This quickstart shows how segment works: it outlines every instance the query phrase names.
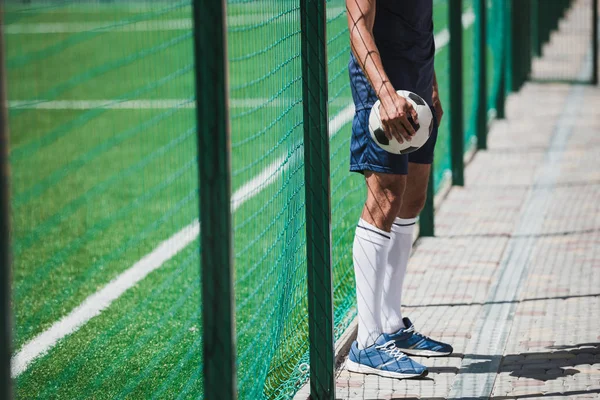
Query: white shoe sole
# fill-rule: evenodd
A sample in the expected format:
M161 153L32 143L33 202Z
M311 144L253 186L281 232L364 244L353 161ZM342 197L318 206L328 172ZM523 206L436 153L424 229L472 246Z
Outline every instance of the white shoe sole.
M348 359L346 363L346 369L351 372L376 375L389 378L402 379L421 377L427 375L427 370L420 374L414 373L400 373L385 371L359 364Z
M398 348L400 351L408 355L419 356L429 357L442 356L446 356L451 354L451 352L438 352L429 350L409 349Z

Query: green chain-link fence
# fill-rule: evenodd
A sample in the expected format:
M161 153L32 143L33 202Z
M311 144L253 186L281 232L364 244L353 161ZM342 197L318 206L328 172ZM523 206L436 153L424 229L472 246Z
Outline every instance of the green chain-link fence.
M348 172L350 135L353 110L347 66L350 53L345 0L229 0L223 9L219 2L193 1L6 1L3 6L9 105L13 266L12 301L14 312L13 372L18 398L73 398L94 395L105 398L208 398L229 397L214 382L227 375L242 399L290 399L310 377L314 398L333 398L333 340L340 339L356 315L351 243L365 197L363 178ZM529 75L530 63L522 60L545 44L572 2L562 1L549 15L537 8L542 1L528 0L529 19L515 14L515 0L433 0L437 79L446 114L439 132L432 180L435 192L452 179L452 146L460 143L455 159L486 138L478 129L482 117L503 116L504 96L519 87ZM230 248L232 299L226 290L229 271L222 270ZM479 38L478 15L486 14L485 38ZM485 78L487 99L481 105L479 78ZM526 47L519 38L533 30L538 33ZM486 46L484 71L478 54L481 39ZM464 107L455 110L450 100L459 94ZM464 127L452 137L450 122L454 120ZM227 73L218 65L220 50L226 57ZM462 61L462 69L451 68L452 55ZM39 341L51 331L59 334L54 341ZM458 27L463 38L453 43L452 31ZM234 344L226 335L234 321ZM220 152L229 150L230 166ZM433 202L424 213L433 218ZM198 268L202 258L203 289ZM216 173L227 173L228 178L215 179ZM456 86L458 72L464 84Z

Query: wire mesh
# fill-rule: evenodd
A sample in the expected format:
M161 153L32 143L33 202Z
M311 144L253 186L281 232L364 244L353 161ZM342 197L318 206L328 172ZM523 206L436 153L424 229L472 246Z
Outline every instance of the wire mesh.
M537 2L532 12L537 14L537 21L538 25L533 28L537 30L543 57L552 58L553 64L542 63L540 57L533 60L531 78L540 81L590 82L593 77L593 57L597 57L597 52L593 51L594 24L598 24L598 21L593 21L593 6L599 4L593 0L546 0Z
M298 1L232 2L228 3L228 26L233 199L236 317L239 392L241 398L289 398L298 386L299 365L306 357L308 342L306 282L306 249L304 184L302 82L300 28L300 5Z
M450 94L449 51L448 45L449 41L448 18L448 2L445 0L439 0L434 2L433 14L436 37L435 69L439 88L440 99L443 106L448 109ZM450 116L446 115L438 129L438 137L435 150L434 169L433 175L436 192L444 182L450 178L451 163L450 150L450 128L448 122Z
M112 302L26 366L16 379L17 397L70 398L94 394L104 398L202 398L199 265L197 158L195 135L193 64L190 1L5 1L5 39L10 108L14 274L15 352L77 309L87 298L135 267L154 265ZM229 80L235 307L238 389L240 398L290 399L308 377L307 273L300 10L297 0L227 1L228 76ZM356 294L351 250L356 224L365 200L363 177L348 172L348 153L354 109L348 75L349 37L345 0L329 0L326 4L328 70L332 252L335 339L340 338L356 315ZM489 108L495 108L500 95L504 56L505 0L488 0L487 7ZM475 135L475 85L473 0L463 0L464 123L466 148ZM450 87L448 37L448 2L433 0L433 18L436 48L435 67L442 105L448 105ZM445 180L451 167L449 127L445 116L438 133L434 167L436 191ZM591 18L567 11L564 26L581 48L591 28ZM569 53L565 45L551 40L544 50ZM572 77L572 72L559 69L544 77Z
M487 2L487 47L488 67L487 76L488 108L495 111L500 90L504 90L501 86L504 52L504 32L505 26L504 22L505 12L504 0L492 0Z
M475 35L476 35L474 22L475 18L474 10L475 6L474 4L476 0L463 0L463 65L463 116L464 138L464 150L467 151L475 144L476 140L477 108L477 95L476 91L477 79L475 48Z
M190 2L4 1L9 97L11 136L13 247L13 302L15 313L15 358L22 360L24 345L33 344L35 356L16 376L16 396L24 398L128 397L159 398L171 391L183 396L202 393L198 373L201 364L199 310L198 204ZM36 338L58 331L58 345L40 345Z

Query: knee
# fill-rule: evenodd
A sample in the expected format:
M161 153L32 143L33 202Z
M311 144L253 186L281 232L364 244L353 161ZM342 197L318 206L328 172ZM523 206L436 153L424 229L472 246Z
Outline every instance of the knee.
M370 192L367 197L366 211L369 213L369 218L376 222L376 225L387 230L392 224L399 211L401 210L402 202L402 195L396 191L384 189L376 192Z
M375 198L384 215L389 218L393 219L400 210L402 205L402 195L392 190L384 190Z
M400 175L382 174L366 171L365 175L367 186L367 200L363 215L367 221L372 221L377 226L385 230L389 230L396 216L401 209L402 202L406 181L406 176Z
M426 194L414 197L408 199L404 199L404 202L402 203L400 215L401 218L416 218L425 206L426 198Z

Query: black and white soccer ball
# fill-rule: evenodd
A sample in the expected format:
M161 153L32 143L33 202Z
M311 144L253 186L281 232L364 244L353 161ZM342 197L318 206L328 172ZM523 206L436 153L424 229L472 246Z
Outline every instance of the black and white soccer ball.
M381 123L380 112L380 101L378 100L373 106L369 118L369 127L370 135L377 145L389 153L398 154L407 154L416 151L426 143L430 136L433 130L434 118L431 110L427 103L418 95L409 91L400 90L396 93L408 100L417 112L419 125L412 124L414 129L415 127L415 134L410 142L405 140L403 143L399 143L395 138L388 139L385 134ZM412 123L412 118L409 119Z

